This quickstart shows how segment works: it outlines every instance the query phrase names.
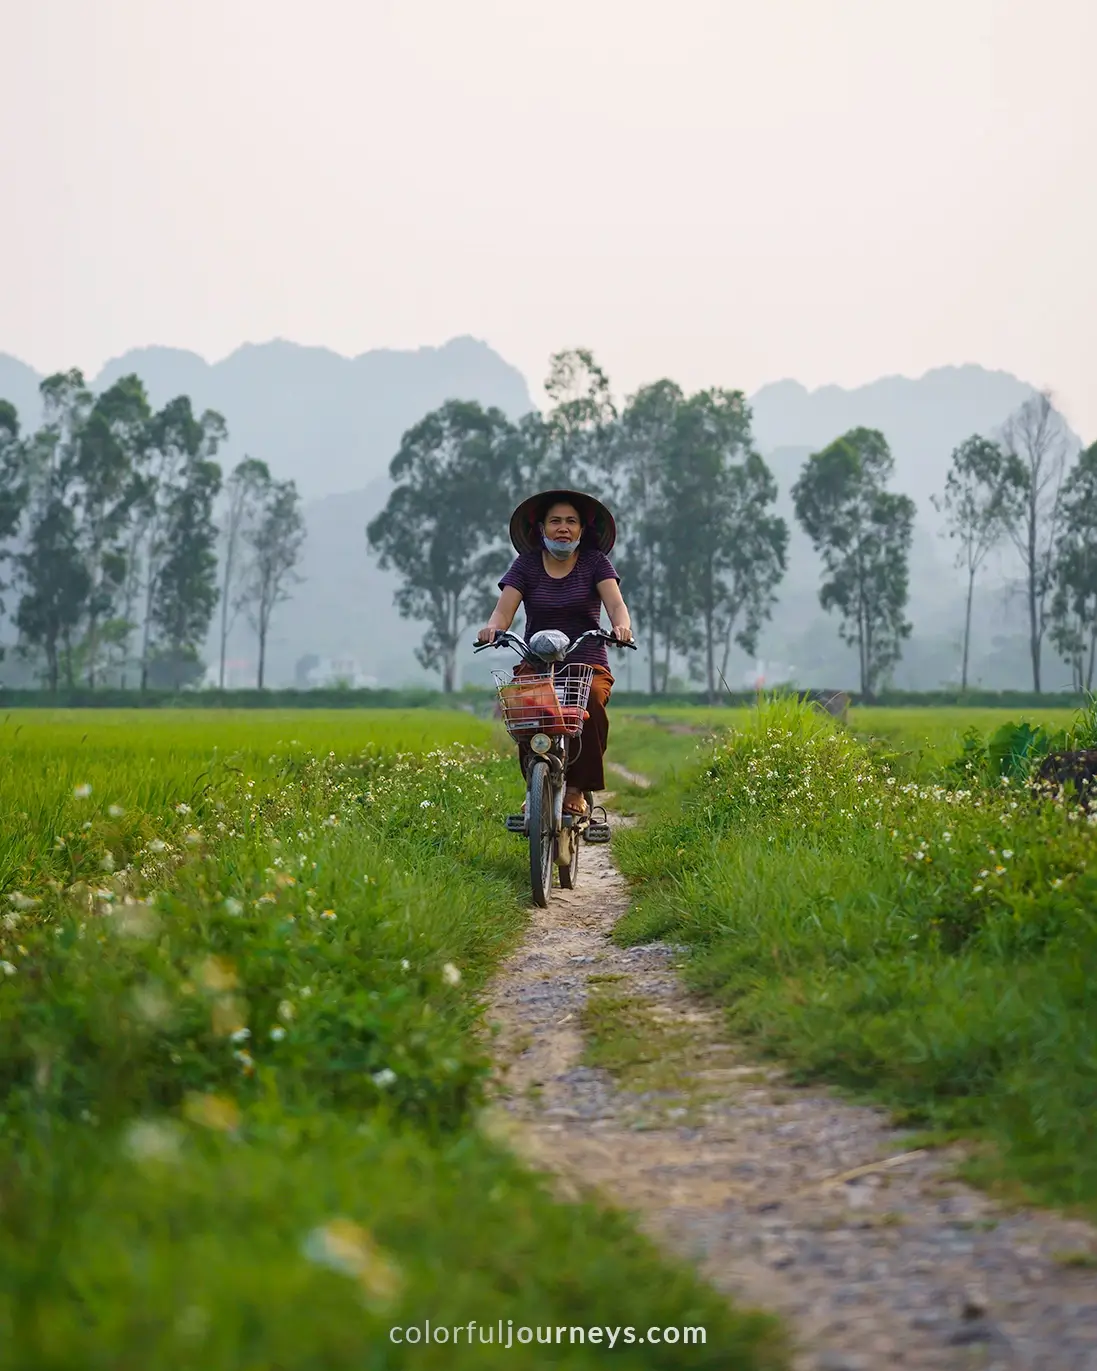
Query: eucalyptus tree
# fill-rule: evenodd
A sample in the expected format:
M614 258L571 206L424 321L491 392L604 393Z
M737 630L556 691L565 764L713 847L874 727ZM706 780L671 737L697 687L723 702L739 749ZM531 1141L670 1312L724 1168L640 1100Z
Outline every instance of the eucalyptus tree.
M954 449L943 495L932 497L933 504L945 516L947 533L956 545L956 565L966 573L965 615L962 647L961 688L967 689L974 589L976 578L988 555L1006 536L1018 517L1024 480L1024 469L1015 454L1005 452L997 442L974 434Z
M822 608L839 612L841 639L857 648L861 693L870 700L899 658L911 626L904 616L909 594L909 559L915 511L913 500L886 488L895 464L882 432L858 427L808 458L792 491L796 516L824 562L824 578L819 597Z

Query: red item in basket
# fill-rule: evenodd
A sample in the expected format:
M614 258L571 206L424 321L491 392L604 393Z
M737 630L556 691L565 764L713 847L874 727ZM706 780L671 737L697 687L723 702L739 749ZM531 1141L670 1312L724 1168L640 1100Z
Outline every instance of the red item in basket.
M564 721L562 708L551 681L543 678L535 678L528 681L516 680L506 688L507 711L515 725L523 730L553 732L563 731Z

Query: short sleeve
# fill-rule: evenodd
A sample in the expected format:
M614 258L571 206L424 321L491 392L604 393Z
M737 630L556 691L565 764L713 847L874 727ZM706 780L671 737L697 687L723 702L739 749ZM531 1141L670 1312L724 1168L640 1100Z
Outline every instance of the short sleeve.
M599 550L594 552L593 575L594 584L598 585L607 580L613 580L620 584L620 578L608 556Z
M522 557L518 556L513 562L498 584L500 590L510 587L516 588L525 599L528 585L528 579Z

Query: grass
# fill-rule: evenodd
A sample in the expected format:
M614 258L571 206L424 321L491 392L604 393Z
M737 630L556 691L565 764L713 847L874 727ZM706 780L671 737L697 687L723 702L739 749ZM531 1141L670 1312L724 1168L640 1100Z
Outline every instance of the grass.
M0 1366L172 1369L482 1366L480 1346L392 1343L390 1326L479 1324L705 1326L705 1346L618 1344L614 1355L627 1366L770 1368L781 1364L771 1320L732 1310L681 1265L665 1262L624 1220L588 1205L564 1205L477 1127L487 1068L479 1033L479 990L526 922L523 850L498 822L519 789L513 759L491 749L492 726L457 714L93 714L8 718L0 738L11 764L0 779L5 824L0 887ZM569 1343L550 1354L567 1366L595 1366L605 1349ZM534 1344L510 1349L508 1365L541 1367L547 1355Z
M984 1181L1011 1185L1032 1197L1097 1213L1097 1055L1097 999L1092 992L1092 968L1097 962L1097 879L1090 868L1095 831L1076 810L1033 802L1020 784L964 789L899 772L854 736L813 711L779 703L753 715L745 728L720 742L708 764L665 790L645 825L618 838L617 854L638 888L634 906L617 931L624 943L659 938L690 944L689 981L725 1006L733 1030L794 1065L802 1079L827 1079L887 1102L910 1124L980 1140L978 1168Z
M904 766L921 774L932 775L942 762L960 752L965 734L970 730L989 735L1007 721L1039 723L1049 728L1059 728L1068 725L1074 717L1073 711L1054 708L1016 712L1007 710L963 707L890 709L859 706L850 710L849 725L863 740L884 740Z

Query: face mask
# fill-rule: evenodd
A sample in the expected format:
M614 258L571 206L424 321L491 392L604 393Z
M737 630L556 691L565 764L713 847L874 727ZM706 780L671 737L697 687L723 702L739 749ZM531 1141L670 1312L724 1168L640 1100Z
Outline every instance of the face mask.
M546 534L542 533L544 549L552 556L559 560L566 560L579 548L582 541L581 537L573 542L567 543L557 542L549 538Z

